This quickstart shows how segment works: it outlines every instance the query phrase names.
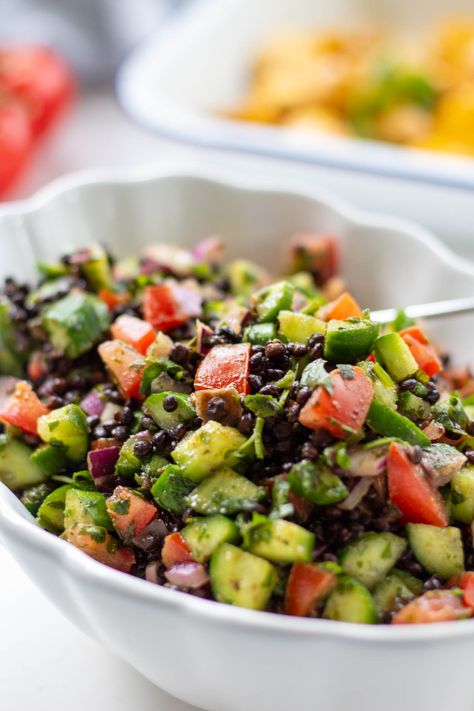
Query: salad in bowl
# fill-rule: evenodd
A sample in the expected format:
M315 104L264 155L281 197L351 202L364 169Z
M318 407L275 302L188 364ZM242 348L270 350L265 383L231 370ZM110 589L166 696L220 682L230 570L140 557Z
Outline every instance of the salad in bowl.
M39 283L30 286L7 278L0 294L0 422L0 480L13 490L40 526L104 564L155 584L221 603L290 616L319 618L354 623L395 625L468 619L474 611L474 378L468 368L452 368L448 354L431 342L423 324L415 324L401 311L392 325L381 327L353 297L339 275L339 241L329 234L295 233L287 240L287 272L277 278L247 259L224 260L225 244L219 237L207 237L189 251L171 244L151 244L138 256L118 260L98 243L76 250L56 262L39 263Z

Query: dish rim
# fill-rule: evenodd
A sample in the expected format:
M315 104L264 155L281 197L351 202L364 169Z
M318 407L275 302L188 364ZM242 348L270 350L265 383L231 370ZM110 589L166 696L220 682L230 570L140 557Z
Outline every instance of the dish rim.
M21 539L37 552L46 553L71 574L87 581L93 580L116 592L171 607L191 615L197 615L213 621L293 635L315 635L384 643L424 642L435 639L449 639L474 635L474 620L394 627L383 625L361 625L328 620L299 618L272 613L245 609L201 599L186 593L169 589L112 569L94 560L75 547L40 528L15 496L5 485L0 483L0 531L8 552L8 538ZM415 240L422 243L448 266L474 278L474 266L454 253L428 230L410 221L358 208L328 191L310 188L301 189L295 177L245 176L223 168L189 166L189 163L163 165L159 168L138 168L94 169L71 174L55 180L30 198L0 206L0 248L3 221L40 212L52 202L82 188L93 186L97 190L110 185L138 185L169 180L192 179L224 187L242 194L255 192L306 198L323 204L349 223L371 227L402 230Z

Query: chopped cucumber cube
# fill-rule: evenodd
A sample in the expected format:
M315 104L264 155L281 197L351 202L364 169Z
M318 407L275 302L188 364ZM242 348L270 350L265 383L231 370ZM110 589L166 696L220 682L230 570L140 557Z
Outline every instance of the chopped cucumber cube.
M382 533L368 532L359 537L356 541L345 548L341 555L341 563L343 571L355 578L371 591L386 575L396 563L406 548L406 541L402 538L391 533Z
M185 526L180 532L185 541L192 553L193 559L200 563L204 563L208 561L217 547L223 543L238 543L240 537L238 528L235 522L228 518L220 514L194 519Z
M407 533L409 544L417 560L430 574L435 575L443 579L447 579L464 571L464 554L460 528L448 527L442 528L426 524L407 524Z
M210 566L210 577L214 597L220 602L256 610L264 610L266 606L278 579L276 570L271 563L250 553L244 551L229 543L223 543L212 555Z
M246 438L235 428L222 425L215 421L208 421L197 430L189 433L180 441L172 453L172 457L177 464L181 466L184 476L194 481L198 482L204 479L225 464L232 466L232 454L246 442Z
M64 448L67 458L75 462L79 462L86 458L88 447L88 437L89 431L86 416L82 409L76 405L70 404L40 417L38 421L38 434L45 443Z

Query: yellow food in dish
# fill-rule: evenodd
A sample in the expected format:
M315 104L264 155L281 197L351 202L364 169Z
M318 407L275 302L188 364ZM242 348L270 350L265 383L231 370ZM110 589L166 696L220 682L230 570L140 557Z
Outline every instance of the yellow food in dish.
M239 104L228 113L237 120L279 125L309 132L375 139L418 148L474 155L474 19L458 18L444 21L411 47L405 42L397 45L392 38L372 28L342 29L297 32L274 38L264 46L254 61L247 93Z

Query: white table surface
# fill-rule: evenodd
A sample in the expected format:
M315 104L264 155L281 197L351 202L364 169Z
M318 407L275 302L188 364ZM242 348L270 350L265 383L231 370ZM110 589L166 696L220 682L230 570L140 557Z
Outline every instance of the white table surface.
M62 617L36 589L5 551L0 549L0 711L180 711L193 711L191 707L172 698L149 683L126 664L87 638ZM98 94L85 98L70 117L38 153L30 169L12 197L25 198L50 180L70 171L94 166L151 165L167 160L186 157L193 161L229 162L228 156L216 154L204 155L198 150L164 141L132 125L120 112L111 96ZM381 187L376 179L347 177L319 169L296 168L303 185L309 181L333 190L339 190L362 205L373 202L380 209L396 209L392 201L393 193ZM449 241L456 230L448 215L435 220L427 206L436 207L436 202L420 188L414 189L400 184L396 189L400 206L411 200L413 216L428 223L434 222ZM265 168L294 174L294 168L265 161L244 164L243 159L231 158L234 166L244 165L245 170L259 172ZM459 195L451 197L449 214L461 210L474 213L473 196ZM461 225L453 245L461 251L474 255L474 244L465 240L465 224L473 225L473 218Z
M7 552L0 547L1 592L0 596L0 709L4 711L193 711L193 707L174 699L147 681L127 664L85 636L60 614L43 595L39 593Z

